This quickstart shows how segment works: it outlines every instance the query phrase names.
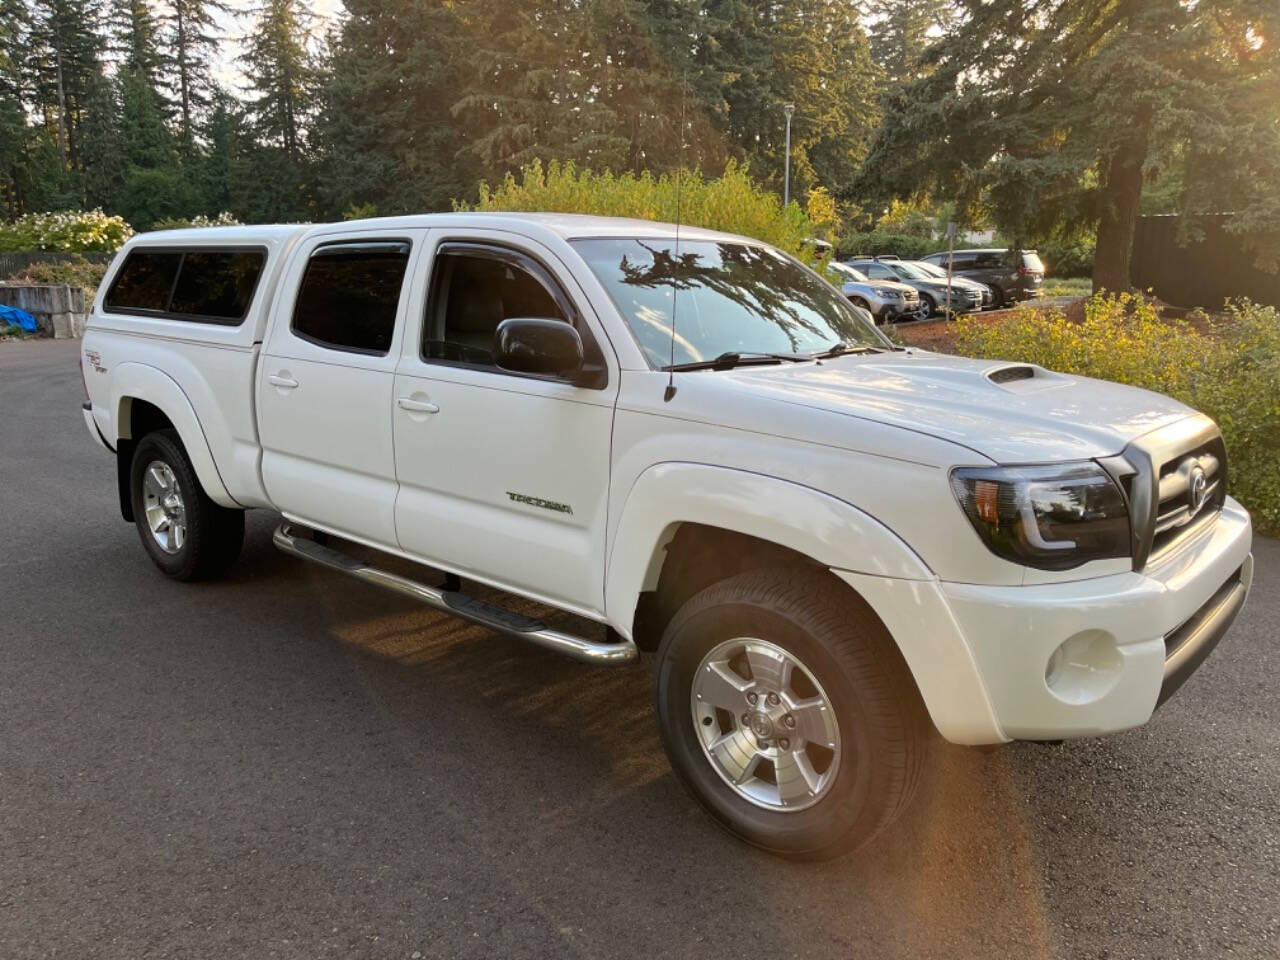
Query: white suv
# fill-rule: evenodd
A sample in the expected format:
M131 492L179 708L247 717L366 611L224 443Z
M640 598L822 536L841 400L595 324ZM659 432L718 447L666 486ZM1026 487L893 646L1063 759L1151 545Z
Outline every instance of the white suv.
M914 791L934 730L959 745L1116 732L1143 723L1214 647L1242 605L1252 577L1250 517L1227 493L1227 456L1213 422L1165 396L1014 363L971 360L894 347L834 288L792 258L750 239L647 222L550 215L448 214L311 226L221 228L139 235L118 255L99 292L82 346L89 433L117 458L121 510L160 569L181 580L216 575L237 557L248 507L284 515L274 540L286 552L593 664L624 664L653 651L657 718L674 768L712 817L749 842L788 856L823 856L860 845L893 820ZM554 626L474 594L475 583L578 617L579 629ZM422 574L410 578L354 556L334 537L421 563Z

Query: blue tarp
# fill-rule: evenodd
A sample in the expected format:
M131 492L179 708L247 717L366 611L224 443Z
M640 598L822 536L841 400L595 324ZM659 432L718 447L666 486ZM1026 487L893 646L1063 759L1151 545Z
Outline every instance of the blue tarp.
M15 307L0 305L0 326L16 326L29 333L35 333L37 329L37 322L35 317L31 314Z

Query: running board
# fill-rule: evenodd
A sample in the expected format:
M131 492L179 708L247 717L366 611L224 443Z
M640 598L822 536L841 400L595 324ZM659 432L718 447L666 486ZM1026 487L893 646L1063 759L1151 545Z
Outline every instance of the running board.
M598 665L620 665L636 660L638 652L635 643L627 640L611 643L598 642L549 628L540 621L454 590L433 587L369 565L362 561L305 537L297 536L291 523L285 521L274 532L273 541L281 551L412 598L441 611L509 635L524 639L582 662Z

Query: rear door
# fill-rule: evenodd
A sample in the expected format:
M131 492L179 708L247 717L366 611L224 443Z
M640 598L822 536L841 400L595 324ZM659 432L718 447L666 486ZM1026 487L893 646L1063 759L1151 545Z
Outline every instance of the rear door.
M567 270L550 251L525 238L498 232L472 231L461 237L434 230L426 306L413 318L395 379L393 421L400 490L395 522L402 548L437 566L593 616L603 611L603 580L611 433L618 380L616 362L593 312ZM503 318L541 317L575 325L582 339L587 363L595 371L591 383L506 371L494 365L494 331Z
M273 503L287 515L332 531L386 546L396 546L394 511L397 487L391 418L393 386L409 292L410 261L426 232L400 229L384 235L365 232L314 236L303 242L276 305L277 314L259 364L258 400L264 485Z

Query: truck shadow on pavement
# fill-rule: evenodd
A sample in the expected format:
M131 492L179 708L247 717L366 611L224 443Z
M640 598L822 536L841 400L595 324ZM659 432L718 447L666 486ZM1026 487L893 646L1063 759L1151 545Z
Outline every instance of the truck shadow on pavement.
M709 915L730 914L784 954L852 950L873 942L892 956L920 956L976 939L1018 943L1021 957L1049 956L1044 905L1021 800L1004 754L961 749L936 741L932 769L909 813L868 847L852 856L821 864L789 863L754 850L718 830L679 785L663 753L652 712L652 659L622 668L588 667L332 573L276 555L267 536L255 534L240 567L243 576L272 577L292 625L320 644L330 637L355 663L362 682L419 772L425 790L469 797L465 814L424 802L419 813L431 828L465 831L478 852L514 850L584 874L584 882L628 896L659 896L672 905L703 902ZM427 580L421 568L378 557L378 564ZM536 884L519 892L536 903L540 894ZM832 911L857 923L830 923ZM521 612L547 615L532 603Z

